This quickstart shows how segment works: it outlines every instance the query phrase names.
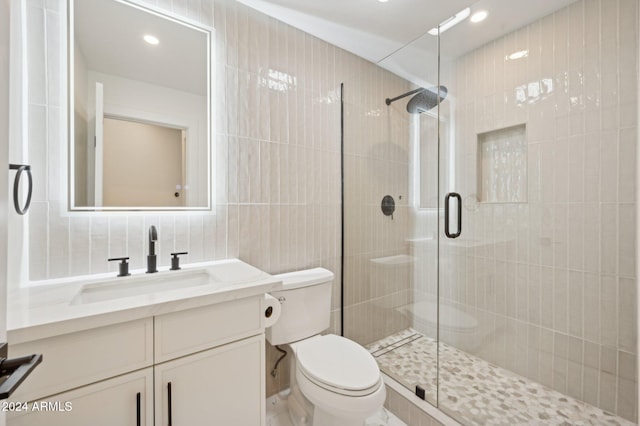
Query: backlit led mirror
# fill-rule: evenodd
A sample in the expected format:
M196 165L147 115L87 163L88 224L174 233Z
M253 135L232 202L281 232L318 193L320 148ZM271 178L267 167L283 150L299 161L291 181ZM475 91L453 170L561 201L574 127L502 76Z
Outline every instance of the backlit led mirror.
M129 2L114 0L69 0L69 209L74 210L184 210L211 209L211 56L212 30L165 15Z

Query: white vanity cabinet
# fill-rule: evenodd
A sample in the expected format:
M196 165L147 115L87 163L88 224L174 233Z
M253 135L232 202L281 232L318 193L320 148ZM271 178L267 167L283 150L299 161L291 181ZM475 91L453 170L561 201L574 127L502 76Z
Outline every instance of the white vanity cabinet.
M100 426L110 426L114 425L129 426L154 426L153 401L153 368L148 368L128 374L89 385L40 400L26 403L26 411L16 411L17 406L11 407L15 410L8 415L8 424L14 426L85 426L89 425Z
M155 366L155 395L156 425L259 425L264 424L264 400L264 336L255 336Z
M169 312L145 318L17 344L10 347L14 356L31 353L36 346L43 355L43 363L9 400L17 404L26 402L27 412L11 412L8 416L8 426L130 425L151 426L233 425L265 425L265 389L264 328L262 318L262 294L188 309ZM32 405L51 402L46 408L53 411L34 411ZM56 404L63 410L70 405L70 411L58 411Z
M230 301L222 304L155 316L155 400L156 426L225 425L264 425L265 383L264 334L261 296Z

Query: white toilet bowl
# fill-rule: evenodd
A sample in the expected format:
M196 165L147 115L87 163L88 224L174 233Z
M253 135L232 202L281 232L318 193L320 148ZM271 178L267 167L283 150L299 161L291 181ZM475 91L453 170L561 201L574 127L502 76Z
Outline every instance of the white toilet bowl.
M354 426L362 426L367 418L376 413L385 402L386 392L379 368L371 354L358 344L346 338L330 334L322 336L318 335L290 345L296 359L292 363L291 377L295 377L295 386L299 387L300 393L292 392L292 398L299 398L302 394L313 406L311 414L308 405L305 401L297 401L300 405L305 407L308 415L314 421L306 423L315 426L331 426L335 425ZM299 420L292 419L296 423L305 424Z

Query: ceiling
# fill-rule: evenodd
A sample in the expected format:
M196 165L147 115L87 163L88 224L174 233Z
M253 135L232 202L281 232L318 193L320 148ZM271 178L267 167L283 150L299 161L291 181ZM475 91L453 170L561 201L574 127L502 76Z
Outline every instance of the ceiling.
M74 2L74 40L83 57L88 69L203 96L207 93L208 82L207 75L208 69L207 62L209 50L206 32L164 17L120 2L99 0L83 0ZM153 46L143 41L143 37L147 34L155 35L161 43Z
M482 23L473 24L468 19L443 33L441 39L441 57L445 60L452 59L477 48L499 37L562 8L577 0L389 0L384 3L374 0L237 0L245 4L379 65L419 85L424 85L433 80L430 71L437 62L437 38L426 32L468 6L472 12L485 9L490 15Z

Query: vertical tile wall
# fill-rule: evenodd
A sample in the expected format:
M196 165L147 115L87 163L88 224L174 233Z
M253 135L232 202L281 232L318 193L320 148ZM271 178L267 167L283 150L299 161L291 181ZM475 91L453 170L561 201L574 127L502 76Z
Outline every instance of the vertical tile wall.
M66 21L66 1L31 0L27 3L29 62L29 159L33 163L36 186L29 221L30 248L29 279L33 281L116 270L106 262L107 257L130 255L132 268L143 268L148 226L156 224L159 234L159 264L167 267L171 250L189 250L185 262L192 262L237 257L273 274L322 265L335 273L332 330L339 333L340 281L340 82L344 82L349 99L346 119L351 135L344 140L353 152L378 149L373 156L380 171L406 177L405 158L390 141L406 126L383 111L384 96L404 90L409 84L375 65L232 0L138 0L143 3L215 28L215 211L208 213L168 214L61 214L67 201L59 195L67 177L58 164L66 143L64 128L65 41L60 38ZM282 364L277 379L267 375L268 395L288 384L288 366ZM267 373L271 369L279 353L269 347L267 353ZM356 195L373 192L373 187L364 180ZM394 154L391 170L383 159ZM393 193L404 193L397 187L385 189ZM392 224L403 224L400 213Z
M477 134L526 122L528 145L528 203L468 204L464 211L466 244L440 246L444 262L440 292L442 298L479 319L480 329L473 338L450 342L508 369L631 420L636 420L636 312L635 191L637 124L637 0L582 0L457 59L443 79L456 99L456 188L465 196L474 196L477 188ZM528 51L528 56L513 60L508 57L518 51Z

